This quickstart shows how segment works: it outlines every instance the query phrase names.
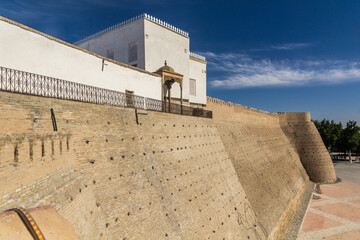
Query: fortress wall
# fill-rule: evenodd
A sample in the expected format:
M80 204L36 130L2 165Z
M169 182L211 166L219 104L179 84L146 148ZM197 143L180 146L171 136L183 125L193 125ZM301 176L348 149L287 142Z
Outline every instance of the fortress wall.
M53 206L73 227L81 239L206 239L265 239L270 225L264 220L267 216L269 222L275 219L263 210L269 209L267 203L262 207L253 200L254 194L247 198L248 185L244 193L242 184L249 185L246 178L240 184L238 166L234 167L224 146L220 134L226 132L227 125L221 128L219 133L217 126L211 119L207 119L152 112L139 111L139 125L136 121L134 109L130 109L0 92L0 138L2 139L0 149L0 211L19 206L26 208L47 205ZM304 176L300 177L301 169L296 169L298 175L291 177L284 172L266 182L267 186L252 186L260 189L256 192L274 205L268 196L279 197L279 205L294 196L304 181ZM249 143L242 143L242 151L251 155L260 154L250 151L261 151L255 148L245 149L255 141ZM54 108L58 129L57 133L53 131L50 112L50 108ZM281 177L290 182L283 184L292 186L292 190L284 189L276 181ZM257 174L262 172L252 169L257 166L254 161L247 161L244 167L249 168ZM262 129L254 126L252 130L261 135ZM278 175L277 170L271 168L271 174ZM289 161L293 167L297 168L297 163ZM257 139L270 140L268 136ZM257 206L254 214L252 204ZM281 208L275 206L276 214ZM264 171L264 178L268 176L268 172ZM269 167L269 161L262 161ZM257 213L266 213L265 217ZM283 149L278 145L278 152ZM268 134L273 130L269 127Z
M292 142L295 148L297 148L301 161L311 180L315 182L326 183L330 183L336 181L336 176L333 164L330 156L314 124L311 120L309 111L304 113L279 113L279 115L281 126L284 132Z
M212 98L208 98L207 108L213 111L213 116L221 138L227 152L234 166L235 170L249 200L259 220L263 225L270 238L278 238L282 236L301 199L309 179L301 163L297 149L294 148L292 143L284 133L279 122L279 118L277 114L265 112Z

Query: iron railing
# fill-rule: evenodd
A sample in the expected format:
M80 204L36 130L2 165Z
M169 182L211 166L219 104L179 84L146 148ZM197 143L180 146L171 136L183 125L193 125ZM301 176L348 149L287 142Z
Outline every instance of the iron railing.
M90 103L109 105L113 106L134 108L154 111L165 112L184 115L212 118L212 112L201 108L195 108L162 101L154 99L116 91L87 85L41 75L7 68L0 66L0 90L7 92L26 94L38 96L85 102Z

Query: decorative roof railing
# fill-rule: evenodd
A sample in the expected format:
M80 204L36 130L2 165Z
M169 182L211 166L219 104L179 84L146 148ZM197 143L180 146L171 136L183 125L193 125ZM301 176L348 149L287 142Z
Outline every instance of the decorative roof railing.
M200 59L206 61L206 58L205 57L195 53L191 52L190 51L190 56Z
M178 28L161 20L146 13L144 13L137 16L119 23L109 27L103 30L89 36L81 40L74 43L74 45L78 45L89 40L94 38L105 33L124 26L140 19L147 19L152 21L163 26L176 32L184 36L189 37L189 33Z
M167 102L155 99L148 98L127 93L106 89L88 85L55 78L36 74L2 67L0 65L0 91L38 96L83 102L121 107L149 110L197 117L212 118L212 111L206 110L202 108L196 108Z

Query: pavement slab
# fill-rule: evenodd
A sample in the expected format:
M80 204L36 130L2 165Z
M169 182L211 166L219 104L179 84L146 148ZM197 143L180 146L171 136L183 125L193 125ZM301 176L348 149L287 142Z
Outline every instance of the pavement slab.
M308 209L297 237L298 240L324 239L329 240L360 240L360 183L357 181L351 182L351 179L357 180L357 177L352 178L351 174L355 176L360 174L358 166L354 167L349 164L345 164L337 163L335 166L338 176L344 181L333 184L326 184L320 185L320 191L313 193L312 199L309 204ZM337 168L341 170L339 175Z
M335 221L323 216L317 214L312 212L308 212L305 218L304 225L303 223L302 230L304 232L309 232L322 229L329 228L337 226L342 225L342 223Z
M313 208L339 217L342 218L352 221L360 222L360 208L341 203L338 203L334 204L326 204L314 207Z
M359 204L360 207L360 199L358 200L353 200L350 202L356 203L354 204Z
M324 240L359 240L360 238L360 230L356 230L358 231L352 231L339 234L334 235L329 237L324 238Z
M328 186L322 185L321 187L322 195L323 195L334 198L344 198L357 196L359 194L346 190L342 190L339 186L339 188L332 186Z

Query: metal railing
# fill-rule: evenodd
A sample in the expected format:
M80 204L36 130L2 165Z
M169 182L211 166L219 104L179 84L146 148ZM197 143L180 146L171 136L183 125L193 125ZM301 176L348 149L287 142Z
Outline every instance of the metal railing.
M116 91L73 82L55 78L2 67L0 65L0 89L1 91L25 94L68 100L78 101L90 103L109 105L113 106L134 108L154 111L165 112L184 115L212 118L212 112L201 108L195 108L162 101L154 99Z

